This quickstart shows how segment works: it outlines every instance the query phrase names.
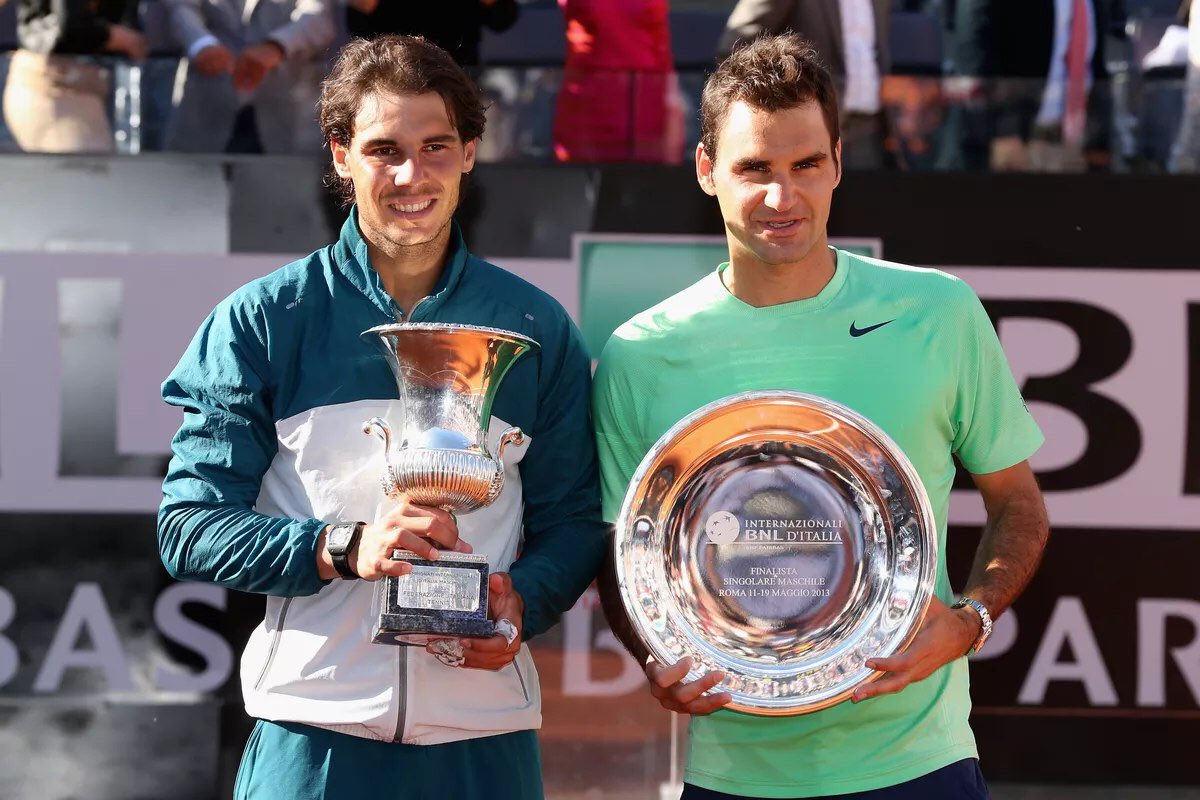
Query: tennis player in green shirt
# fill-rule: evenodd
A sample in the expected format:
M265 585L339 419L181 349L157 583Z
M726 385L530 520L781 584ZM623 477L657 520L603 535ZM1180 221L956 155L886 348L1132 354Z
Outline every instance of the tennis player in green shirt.
M1039 562L1049 531L1043 500L1027 460L1044 440L1019 393L993 328L973 290L950 274L860 257L828 246L826 227L833 195L842 175L836 91L811 46L794 34L757 40L728 58L706 83L701 106L702 141L695 154L698 182L720 205L729 244L729 261L694 285L617 329L601 355L593 389L606 519L614 521L638 463L661 435L687 414L715 400L749 390L786 389L807 392L844 404L879 425L911 459L929 495L939 538L936 592L920 630L904 652L866 663L883 675L858 687L851 700L810 714L786 717L753 716L723 708L731 696L713 690L724 676L716 672L688 682L689 660L657 664L627 625L610 569L600 585L606 611L620 638L645 667L651 692L665 708L692 716L683 799L851 797L878 800L970 800L988 797L969 723L968 653L982 645L991 625L1021 593ZM946 523L956 459L970 472L987 508L987 523L962 598L956 604L944 563Z

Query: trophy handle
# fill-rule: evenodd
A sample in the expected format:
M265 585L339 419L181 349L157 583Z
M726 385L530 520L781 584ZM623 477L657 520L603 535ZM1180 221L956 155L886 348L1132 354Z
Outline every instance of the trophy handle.
M525 440L523 433L519 427L513 426L504 431L500 437L496 455L497 467L488 496L489 504L497 498L503 488L505 468L503 457L504 451L508 445L520 446Z
M497 450L497 459L503 471L504 466L503 457L504 451L508 445L521 446L524 442L524 436L519 427L514 426L509 428L501 435Z
M365 422L362 429L364 434L369 435L373 433L383 441L384 445L385 471L381 481L382 487L385 494L388 498L395 498L399 493L397 475L395 468L392 462L392 430L386 421L379 417L374 417Z

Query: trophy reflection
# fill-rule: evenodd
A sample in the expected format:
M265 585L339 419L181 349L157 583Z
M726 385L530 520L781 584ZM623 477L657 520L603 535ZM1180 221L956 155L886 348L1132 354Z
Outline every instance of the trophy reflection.
M401 415L395 426L379 417L364 422L363 433L378 435L384 444L385 468L381 480L385 496L395 499L403 495L416 504L441 508L457 515L492 504L504 487L504 449L522 444L525 438L517 426L502 432L494 455L489 451L488 434L492 405L503 377L519 358L540 346L533 340L514 332L474 326L431 323L402 323L377 326L361 334L380 347L398 384ZM413 564L412 572L401 577L387 576L377 582L372 637L374 642L421 646L434 639L454 637L479 638L493 635L493 624L487 619L488 563L485 555L441 551L437 560L427 560L409 551L395 550L392 557Z

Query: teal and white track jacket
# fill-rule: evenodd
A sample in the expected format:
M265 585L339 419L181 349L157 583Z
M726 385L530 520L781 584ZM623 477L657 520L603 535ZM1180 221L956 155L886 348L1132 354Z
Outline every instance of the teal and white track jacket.
M248 713L261 719L301 722L372 739L430 744L540 727L540 686L527 645L512 664L496 672L447 667L421 649L370 643L372 583L358 580L322 582L317 573L316 539L326 522L376 519L383 507L381 442L360 430L371 416L396 417L397 386L384 358L358 334L373 326L399 321L460 323L510 329L539 341L540 350L523 358L508 372L494 404L489 435L493 454L501 431L516 424L528 435L523 446L505 448L505 488L492 506L458 517L460 533L495 571L508 570L525 603L524 638L544 632L581 594L599 570L604 544L593 437L589 420L590 363L577 329L555 299L515 276L469 254L455 225L446 266L433 294L419 302L405 320L371 267L354 211L337 242L241 288L216 306L163 386L163 399L185 411L164 486L158 524L161 557L172 576L268 595L266 614L242 654L241 679Z

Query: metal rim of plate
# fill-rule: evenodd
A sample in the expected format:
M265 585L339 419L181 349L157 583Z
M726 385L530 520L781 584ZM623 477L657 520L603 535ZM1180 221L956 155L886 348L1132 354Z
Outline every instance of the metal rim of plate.
M617 577L625 610L635 630L658 662L668 664L688 655L694 660L687 681L717 669L727 677L715 690L731 693L730 709L761 715L794 715L816 711L848 699L856 687L882 675L864 666L867 658L886 657L903 649L916 633L933 594L936 575L938 537L928 497L914 467L897 445L875 424L845 406L814 395L791 391L757 391L738 394L710 403L684 418L659 439L636 469L619 514L613 544ZM801 473L833 467L866 520L847 546L862 556L855 578L847 581L852 596L844 609L833 607L834 621L819 630L839 634L822 639L789 641L790 630L770 632L767 649L750 645L744 631L721 629L723 602L710 593L697 596L696 570L686 572L685 554L707 543L700 540L708 527L694 523L685 531L689 507L703 507L699 492L715 485L704 474L726 459L760 458L774 450L769 458ZM736 435L706 440L721 429L736 429ZM790 655L780 657L775 643L791 643ZM801 429L794 427L799 419L821 424ZM741 479L733 468L725 470L730 482ZM689 450L700 452L698 457L682 460Z

